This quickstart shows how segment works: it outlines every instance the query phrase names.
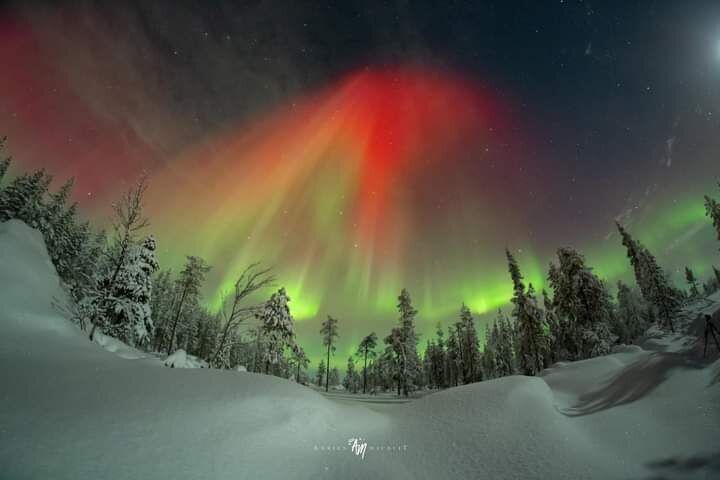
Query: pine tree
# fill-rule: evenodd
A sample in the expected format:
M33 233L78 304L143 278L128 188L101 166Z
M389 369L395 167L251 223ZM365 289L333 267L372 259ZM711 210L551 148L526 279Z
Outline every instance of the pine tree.
M273 294L256 315L262 327L264 338L267 346L265 352L265 374L269 373L270 365L276 366L281 363L284 352L286 348L293 348L295 343L294 320L290 312L288 304L290 300L284 288L280 288L277 292Z
M489 324L486 324L485 337L485 342L481 359L481 367L483 371L483 377L486 379L491 379L499 377L497 370L496 360L497 352L497 340L498 334L497 321L495 321L491 328Z
M42 229L46 216L45 212L46 206L44 200L52 179L44 170L35 171L31 174L23 174L17 177L0 192L0 223L15 218L22 221L32 228Z
M338 369L334 366L330 371L328 379L329 385L334 386L336 386L340 384L340 377Z
M170 330L168 341L167 354L170 355L173 351L178 330L178 326L185 309L198 303L200 293L200 289L205 279L205 275L211 268L202 258L194 256L187 256L185 266L176 282L176 288L179 293L179 297L174 307L175 311Z
M129 256L128 262L123 265L118 275L112 294L112 300L115 305L113 313L110 317L109 334L133 345L141 345L148 342L153 331L153 324L151 311L152 277L158 268L158 263L155 257L156 241L152 235L144 240L141 245L135 246Z
M367 385L367 362L368 358L373 358L377 355L374 349L377 347L377 335L373 332L363 338L358 347L357 354L359 357L363 358L363 393L366 393Z
M292 350L292 359L296 369L296 374L295 378L297 383L301 383L301 370L306 369L309 365L309 360L306 355L303 349L299 345L295 345Z
M669 283L662 270L659 266L654 256L639 242L633 239L618 222L617 227L621 235L623 244L627 250L627 254L633 267L637 284L645 300L658 308L659 318L673 333L674 331L673 317L679 308L680 301L678 293Z
M114 219L113 223L114 237L114 242L106 253L104 269L96 275L95 291L90 294L87 303L92 305L92 326L89 337L91 341L98 326L106 327L111 321L112 313L116 308L112 298L121 271L128 261L136 243L136 234L150 223L143 215L143 196L147 188L146 180L143 176L133 189L126 192L118 203L113 204Z
M690 268L686 266L685 271L686 280L690 287L690 296L696 298L700 296L700 293L698 287L698 283L697 279L694 274L694 273Z
M328 315L327 320L322 323L320 332L323 336L323 344L327 349L327 369L325 386L326 392L329 390L330 360L330 354L335 352L336 349L335 342L338 336L338 320Z
M631 288L619 280L618 285L617 299L618 301L618 317L621 328L618 328L619 342L627 344L632 343L644 333L646 326L643 317L643 309L641 301Z
M343 385L346 390L352 393L357 393L358 389L358 375L356 371L354 361L352 355L348 359L346 374L343 381Z
M526 291L518 265L510 251L506 250L509 271L513 284L513 297L511 301L514 305L513 314L517 330L518 356L519 367L523 374L533 376L542 370L544 362L543 354L546 350L546 340L543 327L542 314L530 289Z
M397 307L400 314L399 326L393 329L391 333L385 340L390 349L395 357L396 375L399 392L406 396L417 385L418 379L421 374L421 365L417 350L418 337L415 332L414 318L418 311L413 307L408 290L403 289L400 294Z
M460 321L457 325L456 330L460 338L460 343L462 363L462 374L464 383L471 383L482 379L479 373L479 343L474 321L471 312L464 303L460 311Z
M326 365L324 360L321 360L318 366L318 369L316 375L316 382L319 388L323 385L323 381L326 377L326 372L327 370Z
M440 324L438 323L436 327L436 338L432 358L431 360L433 373L433 384L438 388L445 388L447 384L446 366L447 362L446 355L446 349L444 337L444 333Z
M460 379L460 370L461 360L460 345L456 331L452 326L448 326L448 335L445 372L447 372L447 377L446 384L452 386L458 386Z
M604 284L585 264L584 257L571 248L561 248L557 251L559 266L551 266L548 279L555 293L553 299L554 313L560 317L566 328L563 349L569 353L571 360L585 359L609 353L614 338L610 330L613 312L610 297Z
M501 310L498 310L498 314L492 325L487 325L485 334L486 342L482 358L483 370L485 373L485 378L492 379L514 374L514 362L512 348L512 337L509 331L510 327Z

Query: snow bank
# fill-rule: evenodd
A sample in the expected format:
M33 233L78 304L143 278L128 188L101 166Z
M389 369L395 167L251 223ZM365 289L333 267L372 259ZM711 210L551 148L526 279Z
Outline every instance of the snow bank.
M173 368L208 368L208 363L194 356L187 354L184 349L179 349L165 359L164 365Z
M157 368L163 363L153 358L124 359L95 344L53 308L53 300L63 296L38 234L17 221L0 225L0 385L0 477L31 479L262 479L283 478L354 479L366 478L421 479L453 478L492 479L548 478L553 479L709 478L720 474L720 384L712 382L720 368L718 362L708 368L686 354L628 347L606 357L556 365L537 378L514 376L448 390L406 403L376 401L371 405L337 401L289 381L262 375L209 369ZM368 445L364 459L347 449L350 438L359 438ZM103 347L131 354L105 337ZM180 365L182 353L170 357Z

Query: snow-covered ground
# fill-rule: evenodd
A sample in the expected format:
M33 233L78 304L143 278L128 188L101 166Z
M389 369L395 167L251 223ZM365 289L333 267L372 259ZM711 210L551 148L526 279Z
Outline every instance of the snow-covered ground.
M331 397L283 379L249 373L206 369L166 368L161 360L105 338L94 344L60 313L64 297L39 233L14 220L0 227L0 479L165 479L375 478L570 479L720 478L720 363L702 363L698 345L684 336L651 338L649 350L628 346L609 356L556 366L537 378L515 376L447 390L387 408ZM702 309L716 308L720 297L711 304L697 307L682 319L684 330L698 328L694 316ZM364 456L352 454L347 440L360 437L367 445ZM175 358L179 366L188 359Z

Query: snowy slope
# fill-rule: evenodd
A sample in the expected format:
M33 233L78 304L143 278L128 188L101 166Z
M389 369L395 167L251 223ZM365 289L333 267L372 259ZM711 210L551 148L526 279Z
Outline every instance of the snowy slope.
M555 479L716 478L720 477L720 386L712 381L720 365L703 366L689 353L631 348L607 357L555 366L539 378L511 377L447 390L408 403L369 408L360 403L335 401L307 388L274 377L238 372L163 367L159 360L119 349L119 356L90 341L52 306L64 298L39 234L18 222L0 224L0 479L147 479L392 478ZM369 444L364 459L346 449L350 437L361 437Z

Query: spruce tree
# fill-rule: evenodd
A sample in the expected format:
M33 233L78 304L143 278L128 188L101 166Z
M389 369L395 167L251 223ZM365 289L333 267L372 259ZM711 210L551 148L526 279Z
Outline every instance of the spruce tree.
M323 337L323 344L327 349L327 365L325 386L326 392L329 390L330 362L330 354L336 350L335 341L338 336L338 320L328 315L326 321L322 323L320 332Z
M514 305L513 314L517 330L518 356L519 368L524 375L534 376L542 370L544 362L543 353L546 349L546 340L543 327L542 313L531 291L526 291L518 265L510 251L506 249L506 255L508 262L508 268L513 284L513 296L511 301Z
M463 382L466 384L481 380L479 365L479 343L474 320L468 307L463 303L460 310L460 321L457 325L457 330L460 337Z
M446 355L446 346L444 337L444 333L440 324L438 322L436 329L436 337L434 345L433 355L431 360L433 372L433 382L437 388L445 388L447 384L446 366L447 362Z
M674 333L673 317L679 308L680 304L678 292L671 286L654 256L640 242L633 239L630 235L618 222L617 227L621 235L623 244L626 248L628 257L633 267L637 284L645 300L655 306L658 311L659 320Z
M698 283L697 279L694 274L694 273L690 268L686 266L685 269L685 276L689 286L690 286L690 296L695 298L701 296L698 288Z
M0 192L0 223L13 218L21 220L29 226L42 230L46 216L45 210L46 208L45 199L52 177L46 173L43 168L30 174L23 174L17 177Z
M211 267L201 258L196 256L187 256L185 266L176 282L176 288L179 293L179 297L174 308L174 314L169 334L167 352L169 356L173 351L180 321L183 314L188 307L191 307L198 303L200 293L200 289L205 279L205 276Z
M718 240L720 240L720 203L716 200L708 195L704 196L705 202L706 215L710 217L717 234Z
M393 329L391 333L385 340L395 357L396 373L399 392L406 396L417 385L418 377L421 373L421 365L417 350L418 337L415 332L414 318L418 311L414 309L408 290L403 289L398 299L397 307L400 314L399 326Z
M627 285L619 280L617 293L618 309L618 321L621 326L618 330L619 340L620 343L631 344L644 333L646 327L643 315L643 307L637 294Z
M348 359L346 374L343 380L343 385L346 390L352 393L357 393L358 389L358 376L355 368L355 364L352 355Z
M328 380L330 385L332 386L336 386L340 384L340 376L339 371L337 367L333 367L329 374Z
M264 339L266 343L265 356L265 373L268 374L271 365L276 366L280 364L283 358L283 354L286 348L295 348L295 343L294 320L290 312L289 305L290 299L284 288L280 288L277 292L273 294L256 315L262 327Z
M455 330L452 325L448 327L447 351L445 372L447 372L447 385L452 386L458 386L460 378L460 369L461 361L460 344L456 330Z
M318 369L316 375L316 382L319 388L323 385L323 382L326 377L326 369L327 371L326 365L324 360L321 360L318 366Z
M142 345L148 342L154 329L151 310L152 282L152 277L159 267L154 253L157 248L155 238L151 235L144 240L141 245L134 247L128 259L119 272L112 294L114 309L110 317L109 334L133 345Z
M517 362L515 356L513 333L514 330L508 318L503 314L501 310L498 310L498 314L496 318L492 333L494 338L495 352L495 370L496 376L501 377L515 374Z
M585 264L584 257L571 248L560 248L557 252L559 264L551 266L548 279L555 293L552 302L554 313L560 317L566 328L562 348L569 353L571 360L584 359L609 353L613 338L610 328L613 313L610 297L604 284Z
M496 358L497 352L497 337L498 330L497 325L497 321L494 321L491 329L490 324L486 325L485 342L481 359L481 367L483 371L483 377L486 379L491 379L496 378L499 376L497 372Z

